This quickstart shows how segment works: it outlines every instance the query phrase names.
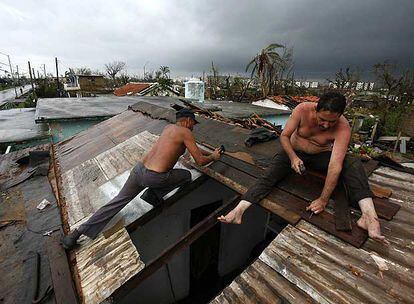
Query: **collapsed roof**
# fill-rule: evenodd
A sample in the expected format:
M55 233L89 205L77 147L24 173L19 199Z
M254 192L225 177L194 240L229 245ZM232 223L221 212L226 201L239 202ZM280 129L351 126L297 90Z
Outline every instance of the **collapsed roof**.
M329 303L364 301L412 301L412 271L414 267L411 246L414 237L411 233L414 195L411 186L414 180L412 175L380 167L370 176L370 183L376 196L375 200L385 235L392 244L387 248L367 238L366 232L353 225L352 233L337 231L335 227L335 218L331 208L322 214L311 218L303 211L309 200L319 195L323 182L320 176L311 175L304 178L292 175L277 186L268 197L260 202L261 206L272 214L276 214L290 223L263 252L261 257L215 299L215 303L242 301L256 297L271 304L281 298L296 303L298 298ZM131 169L151 147L166 124L174 121L174 111L160 102L149 102L149 98L137 98L135 104L122 113L54 146L53 163L56 170L59 201L66 231L75 228L106 202L111 194L119 190ZM85 241L75 253L74 265L79 288L85 303L99 303L117 292L125 283L138 282L137 277L146 267L140 259L139 252L131 242L128 231L137 227L149 215L156 216L154 208L137 198L114 219L112 228L93 241ZM227 152L220 160L203 169L183 158L177 166L193 166L193 186L200 177L199 171L215 179L239 193L243 193L255 181L276 151L277 145L271 141L248 147L243 144L250 134L249 130L236 124L203 116L198 118L200 124L195 127L194 134L198 143L207 147L216 147L224 144ZM367 173L371 174L374 168L366 165ZM355 210L351 217L355 218L359 212ZM265 298L260 294L266 290Z

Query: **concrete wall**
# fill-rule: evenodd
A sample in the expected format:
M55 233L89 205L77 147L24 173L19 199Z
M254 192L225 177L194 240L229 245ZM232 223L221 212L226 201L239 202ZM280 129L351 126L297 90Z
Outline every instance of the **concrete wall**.
M152 220L131 234L131 238L140 254L141 258L146 264L175 242L190 229L191 210L217 201L221 199L226 200L235 194L232 190L215 181L210 179ZM134 290L124 299L123 303L137 302L142 303L172 303L187 296L190 288L190 251L188 247L172 259L167 267L163 267ZM222 225L220 256L220 273L225 273L238 267L244 263L249 255L252 247L263 239L264 229L265 212L259 208L254 208L247 212L245 224L238 227L234 226Z
M52 136L52 139L54 143L60 142L81 132L88 129L94 125L99 123L106 118L99 118L95 119L82 119L70 121L49 122L50 132Z

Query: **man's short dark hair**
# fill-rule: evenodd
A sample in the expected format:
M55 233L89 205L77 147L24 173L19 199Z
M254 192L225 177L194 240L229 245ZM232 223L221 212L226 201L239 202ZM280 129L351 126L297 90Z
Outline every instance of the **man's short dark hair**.
M346 98L342 94L335 92L330 92L323 94L320 98L316 109L319 113L319 111L329 111L335 113L343 114L346 106Z

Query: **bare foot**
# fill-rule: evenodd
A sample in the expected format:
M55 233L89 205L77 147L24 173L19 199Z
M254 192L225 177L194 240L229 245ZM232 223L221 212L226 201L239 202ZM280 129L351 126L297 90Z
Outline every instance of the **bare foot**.
M369 237L377 241L382 242L387 245L389 244L389 243L381 233L379 220L375 217L369 217L365 215L364 215L357 221L357 225L361 228L368 231L368 233Z
M229 224L241 224L243 212L241 212L236 208L232 210L227 214L228 215L218 217L217 219L221 222Z

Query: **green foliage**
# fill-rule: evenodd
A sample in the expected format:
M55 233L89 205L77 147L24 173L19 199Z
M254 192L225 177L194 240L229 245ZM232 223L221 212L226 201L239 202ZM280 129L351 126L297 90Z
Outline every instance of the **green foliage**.
M382 135L387 136L394 136L398 134L399 130L399 126L401 121L402 115L405 112L404 107L395 107L393 108L389 108L387 112L385 114L384 112L383 126L383 130Z
M173 82L170 78L169 76L170 70L168 66L161 66L155 73L155 78L156 80L159 84L161 89L165 90L172 86Z
M363 131L371 131L372 127L375 125L376 119L375 117L366 117L365 119L364 117L363 123L360 130Z
M31 108L36 107L36 105L35 98L33 93L29 93L24 102L19 102L21 103L16 104L15 108Z
M35 88L36 94L38 98L52 98L59 97L57 91L57 84L54 82L42 82L44 83L39 83L37 87Z

